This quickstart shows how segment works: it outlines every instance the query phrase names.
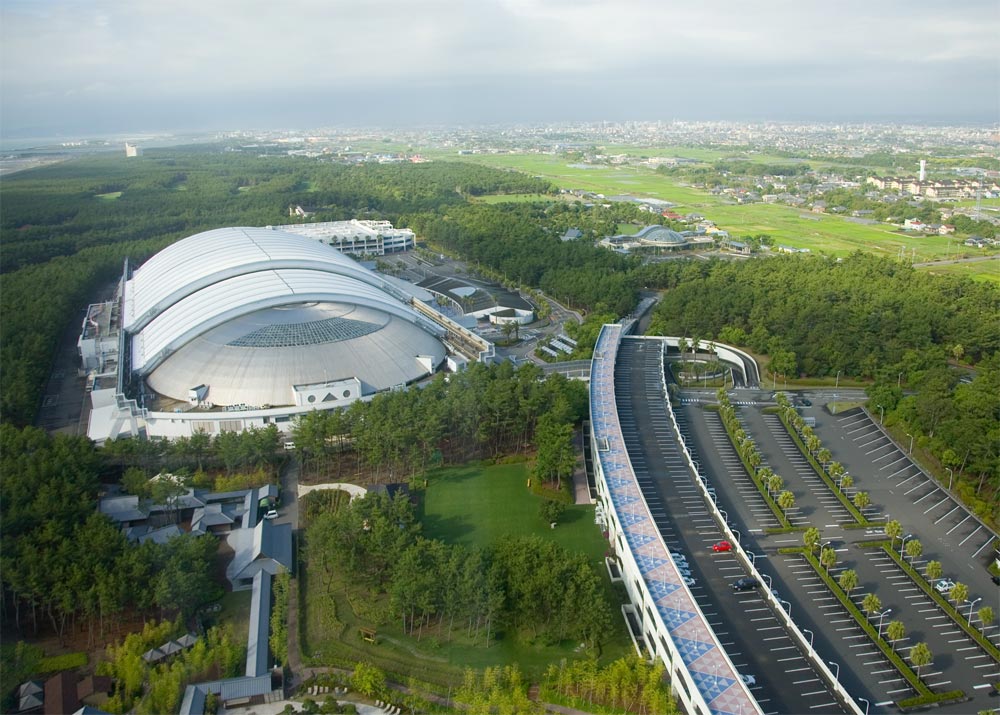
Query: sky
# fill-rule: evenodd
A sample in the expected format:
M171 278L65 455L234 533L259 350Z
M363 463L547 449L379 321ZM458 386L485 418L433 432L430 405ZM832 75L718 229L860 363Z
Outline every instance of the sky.
M612 120L896 121L917 123L986 124L1000 122L1000 0L264 0L0 0L0 135L9 137L96 133L377 125L381 127Z

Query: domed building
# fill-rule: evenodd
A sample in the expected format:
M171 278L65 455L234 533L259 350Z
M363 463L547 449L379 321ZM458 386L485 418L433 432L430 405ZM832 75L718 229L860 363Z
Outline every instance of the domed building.
M376 392L405 385L432 374L446 361L445 329L409 305L409 297L393 284L334 249L311 238L268 228L221 228L188 237L159 252L123 280L119 290L122 357L116 398L100 406L97 393L93 399L95 413L103 407L121 414L123 402L134 401L131 418L145 422L146 432L176 437L199 431L214 432L289 421L296 412L340 406ZM111 425L109 436L134 429Z

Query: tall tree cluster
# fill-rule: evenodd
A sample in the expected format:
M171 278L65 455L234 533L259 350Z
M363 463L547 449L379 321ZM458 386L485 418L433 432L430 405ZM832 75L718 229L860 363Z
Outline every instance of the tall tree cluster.
M953 345L964 346L964 358L975 362L1000 349L1000 291L994 286L961 278L929 275L888 259L857 253L841 261L817 257L779 256L756 261L671 262L641 269L647 282L669 289L655 311L651 334L709 336L722 342L746 346L759 353L793 352L796 372L817 376L837 374L869 378L901 372L908 374L945 361Z
M91 635L119 622L127 610L190 613L196 606L218 596L219 587L213 581L211 568L217 546L214 537L179 537L162 546L151 542L141 545L130 544L111 520L97 512L98 458L90 440L60 435L53 437L36 428L19 429L0 424L0 474L2 478L2 499L0 503L4 547L0 560L0 586L3 592L3 607L19 628L37 630L47 624L61 640L69 626L79 621L86 624Z
M441 464L522 451L533 445L539 421L547 414L559 424L578 422L587 412L586 386L557 375L545 377L539 367L529 364L517 367L505 362L491 367L477 363L457 374L440 375L425 388L380 394L369 402L357 401L344 410L310 412L298 419L291 434L305 471L327 468L337 456L352 452L356 465L374 468L381 474L410 475Z
M306 559L329 590L337 574L350 574L350 582L372 594L388 594L392 612L405 632L419 639L428 628L436 628L439 637L449 640L458 633L488 647L501 631L548 643L571 639L598 646L610 629L610 608L599 577L584 555L571 553L538 537L505 537L486 549L471 549L421 537L410 501L399 495L395 500L379 494L370 494L335 512L322 513L311 522L306 535Z

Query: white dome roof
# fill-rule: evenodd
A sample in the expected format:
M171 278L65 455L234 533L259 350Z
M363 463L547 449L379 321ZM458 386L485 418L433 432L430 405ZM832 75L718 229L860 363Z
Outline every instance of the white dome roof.
M436 337L444 332L394 296L400 292L384 279L332 248L310 238L263 228L225 228L194 235L166 248L137 269L125 287L124 325L131 335L131 367L158 393L185 400L189 389L203 384L209 387L208 400L216 404L280 405L293 403L292 386L348 378L361 380L365 393L412 381L427 373L428 357L435 366L443 360L447 351Z

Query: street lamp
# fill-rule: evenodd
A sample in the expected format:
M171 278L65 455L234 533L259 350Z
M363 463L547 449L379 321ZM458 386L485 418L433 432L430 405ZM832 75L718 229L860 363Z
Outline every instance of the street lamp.
M870 701L862 697L861 697L856 698L860 701L864 701L866 706L864 715L868 715L870 703Z
M946 470L949 474L949 485L948 489L950 492L952 488L953 478L953 471L951 468L945 467Z
M910 438L909 453L912 454L913 445L914 437L910 433L906 433L906 436Z
M834 675L835 679L839 681L839 674L840 668L839 663L836 663L832 661L828 661L828 664L831 665L836 666L837 669Z
M903 536L901 544L900 558L902 559L903 557L903 550L905 546L906 540L913 537L912 533L907 535Z
M884 424L884 408L882 405L878 405L878 406L880 410L880 424Z
M755 567L755 553L750 551L746 551L747 555L750 557L751 561L751 565Z
M778 601L786 607L785 609L790 619L791 615L791 606L790 602L782 599L778 599ZM971 614L971 609L970 612Z
M971 621L972 611L975 604L982 600L982 597L973 600L975 601L970 601L969 612L968 622L971 627Z
M810 648L814 647L813 646L814 635L813 631L803 628L801 630L804 632L808 632L810 637L809 644Z
M881 627L883 620L884 616L888 613L890 613L892 609L885 609L880 613L880 617L878 625L878 634L881 638Z

